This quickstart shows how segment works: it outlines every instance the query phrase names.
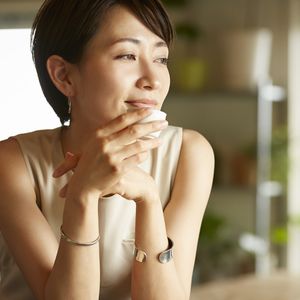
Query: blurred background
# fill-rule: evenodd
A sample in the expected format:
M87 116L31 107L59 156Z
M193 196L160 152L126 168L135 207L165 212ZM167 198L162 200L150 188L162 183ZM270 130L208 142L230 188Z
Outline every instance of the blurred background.
M216 158L216 167L213 188L204 218L200 236L193 279L192 299L220 300L249 299L279 300L300 299L300 191L300 147L299 142L300 122L300 0L164 0L176 30L176 39L171 53L169 66L173 85L162 109L167 112L169 123L201 132L213 146ZM29 44L29 30L35 13L42 2L38 0L0 0L0 97L1 139L18 132L59 126L58 120L46 102L40 100L43 96L40 90L30 55ZM34 111L28 107L37 107Z

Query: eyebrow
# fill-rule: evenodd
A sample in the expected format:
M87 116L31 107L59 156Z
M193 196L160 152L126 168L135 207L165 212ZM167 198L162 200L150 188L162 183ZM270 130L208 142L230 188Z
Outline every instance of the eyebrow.
M141 44L141 40L134 38L129 38L125 37L127 38L121 38L113 42L112 45L119 44L117 43L129 42L137 45ZM166 47L168 48L167 44L165 44L167 43L163 41L159 41L157 42L156 42L154 46L158 48L161 47Z

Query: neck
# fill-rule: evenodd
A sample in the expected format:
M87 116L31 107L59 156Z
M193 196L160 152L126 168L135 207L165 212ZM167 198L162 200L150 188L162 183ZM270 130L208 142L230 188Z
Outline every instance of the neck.
M83 151L84 147L87 143L91 136L94 131L95 130L85 128L83 127L75 126L77 125L73 123L69 126L64 126L62 132L61 137L61 141L64 154L65 156L66 152L70 152L75 154L80 153Z

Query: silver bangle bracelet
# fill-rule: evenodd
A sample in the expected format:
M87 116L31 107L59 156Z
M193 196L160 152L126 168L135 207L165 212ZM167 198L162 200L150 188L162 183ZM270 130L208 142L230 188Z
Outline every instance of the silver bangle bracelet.
M164 264L170 261L173 257L173 246L174 244L172 240L168 237L168 248L164 251L158 254L157 258L160 263ZM135 248L134 254L136 261L141 262L142 262L146 261L147 257L147 255L144 251L137 248Z
M94 245L100 240L100 236L99 236L94 240L90 242L80 242L73 240L65 234L61 225L60 230L60 236L62 240L66 241L66 242L76 246L90 246Z
M159 262L163 264L169 262L173 257L173 248L174 244L172 240L168 237L168 248L164 251L159 254L158 257Z

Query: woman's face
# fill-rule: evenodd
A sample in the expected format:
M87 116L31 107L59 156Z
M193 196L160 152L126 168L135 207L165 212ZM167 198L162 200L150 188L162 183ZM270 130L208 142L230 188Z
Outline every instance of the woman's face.
M121 6L114 6L107 14L98 32L89 43L81 61L75 68L75 92L72 101L72 121L88 124L90 127L97 128L130 109L148 107L160 109L168 92L170 84L170 78L167 66L168 48L165 42L146 27L128 10Z

